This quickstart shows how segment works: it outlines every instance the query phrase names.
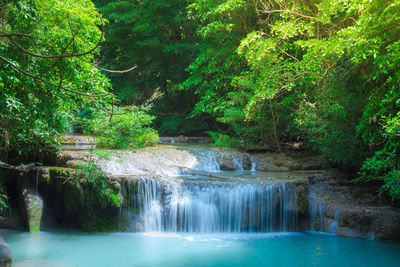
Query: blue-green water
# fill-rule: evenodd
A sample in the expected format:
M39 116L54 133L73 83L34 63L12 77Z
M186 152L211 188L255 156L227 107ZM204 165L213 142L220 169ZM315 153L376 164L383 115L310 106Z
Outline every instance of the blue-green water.
M347 238L324 234L308 233L228 234L125 233L101 234L93 234L74 232L43 232L35 234L6 230L2 230L1 233L12 249L15 266L54 266L58 267L71 266L121 266L138 266L142 267L153 266L173 267L188 266L200 266L204 267L217 266L314 266L400 266L400 243L384 241L374 241L362 239Z

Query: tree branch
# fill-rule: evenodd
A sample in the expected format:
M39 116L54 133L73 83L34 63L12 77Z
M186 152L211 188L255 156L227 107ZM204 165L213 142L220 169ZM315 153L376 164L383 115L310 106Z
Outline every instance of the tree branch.
M103 71L111 73L126 73L131 71L137 68L137 66L136 65L128 69L124 70L111 70L103 68L95 64L85 60L79 57L76 57L80 60L88 64L89 64L94 67Z
M286 10L264 10L261 12L266 14L277 13L287 13L299 16L304 18L315 19L315 17L310 16L299 13L294 11Z
M86 55L91 53L95 51L100 45L104 37L104 24L102 19L100 18L102 23L102 27L100 39L99 40L93 48L85 52L80 53L76 54L70 54L50 55L42 55L31 52L28 50L19 45L18 43L13 40L11 36L3 36L8 38L12 44L13 44L19 49L25 53L34 57L50 59L65 58L74 57L78 57ZM75 39L71 38L70 42L71 42Z
M111 116L116 115L121 115L127 113L114 113L115 110L109 111L98 102L95 98L109 96L113 95L109 93L105 94L91 94L77 91L67 87L63 86L64 74L60 61L64 58L76 58L100 70L111 73L127 73L137 68L137 65L125 70L111 70L103 68L89 61L82 58L81 57L92 53L99 47L104 37L104 22L100 17L101 23L101 37L93 48L85 52L79 53L75 53L75 38L81 28L75 31L72 28L69 14L68 16L68 24L71 34L71 38L67 44L59 55L43 55L34 53L23 47L16 42L12 37L26 37L34 40L35 38L29 34L17 33L0 34L0 37L5 37L16 47L24 53L33 57L45 59L53 59L54 63L43 71L36 75L34 75L22 69L8 59L0 55L0 60L2 60L8 64L14 69L22 74L32 78L40 88L40 81L48 85L79 95L86 97L93 101L97 105ZM58 85L42 78L40 76L48 72L57 66L59 74L59 80ZM73 43L74 48L71 54L64 54ZM74 70L70 71L68 79L69 80Z
M71 44L75 41L75 38L78 33L80 29L80 28L74 33L71 26L70 21L70 17L68 16L69 27L70 27L71 32L72 36L70 41L69 42L63 50L61 54L62 55L64 55L67 50ZM56 64L59 64L59 59L57 59L51 66L42 72L35 76L38 77L46 73L56 66Z
M10 65L11 67L25 75L30 77L34 79L36 81L40 81L46 84L63 89L70 92L80 95L88 97L102 97L110 95L111 94L97 94L93 95L93 94L84 93L68 88L63 86L57 85L41 78L37 77L34 75L23 70L18 67L13 63L7 59L0 55L0 59L4 61Z
M10 33L8 34L0 34L0 37L8 37L6 38L15 37L13 36L18 37L25 37L29 38L33 40L35 39L34 37L28 34L20 33Z

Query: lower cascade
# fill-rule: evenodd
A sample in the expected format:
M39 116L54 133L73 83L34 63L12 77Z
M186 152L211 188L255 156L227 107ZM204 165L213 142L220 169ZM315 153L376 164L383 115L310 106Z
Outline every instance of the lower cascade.
M311 193L310 195L310 203L309 207L310 215L310 230L323 232L323 206Z
M154 178L139 178L128 186L128 198L121 212L122 217L126 218L128 228L133 231L158 232L194 232L199 233L222 232L256 232L293 231L297 229L298 222L297 213L297 198L294 184L289 182L264 182L245 184L214 181L208 181L192 179Z

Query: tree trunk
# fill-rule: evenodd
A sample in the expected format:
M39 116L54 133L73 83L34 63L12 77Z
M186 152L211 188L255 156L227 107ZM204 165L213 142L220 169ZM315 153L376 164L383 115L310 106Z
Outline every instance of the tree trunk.
M274 137L278 153L282 153L277 134L276 122L275 115L274 113L271 99L269 99L270 109L272 117L273 127L274 133Z

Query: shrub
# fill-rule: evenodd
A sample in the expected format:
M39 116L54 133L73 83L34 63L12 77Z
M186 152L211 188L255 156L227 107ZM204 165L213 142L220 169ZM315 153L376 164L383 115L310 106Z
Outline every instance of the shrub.
M146 113L146 110L142 108L130 107L125 107L123 108L117 108L114 112L118 114L111 117L105 112L98 112L94 114L93 119L89 120L87 126L88 132L97 136L98 138L97 143L98 147L123 149L126 148L136 148L157 144L159 139L157 131L150 127L154 117Z
M390 117L382 117L381 122L384 130L380 136L380 142L386 144L379 150L377 150L373 156L365 160L359 173L361 176L359 180L363 179L379 181L383 184L380 189L381 192L386 191L394 199L400 199L400 157L398 152L400 147L400 142L399 138L400 134L400 111L398 113Z
M224 147L228 147L232 148L232 147L236 148L240 148L243 147L243 144L237 139L228 135L216 132L209 131L205 133L208 133L216 146Z

